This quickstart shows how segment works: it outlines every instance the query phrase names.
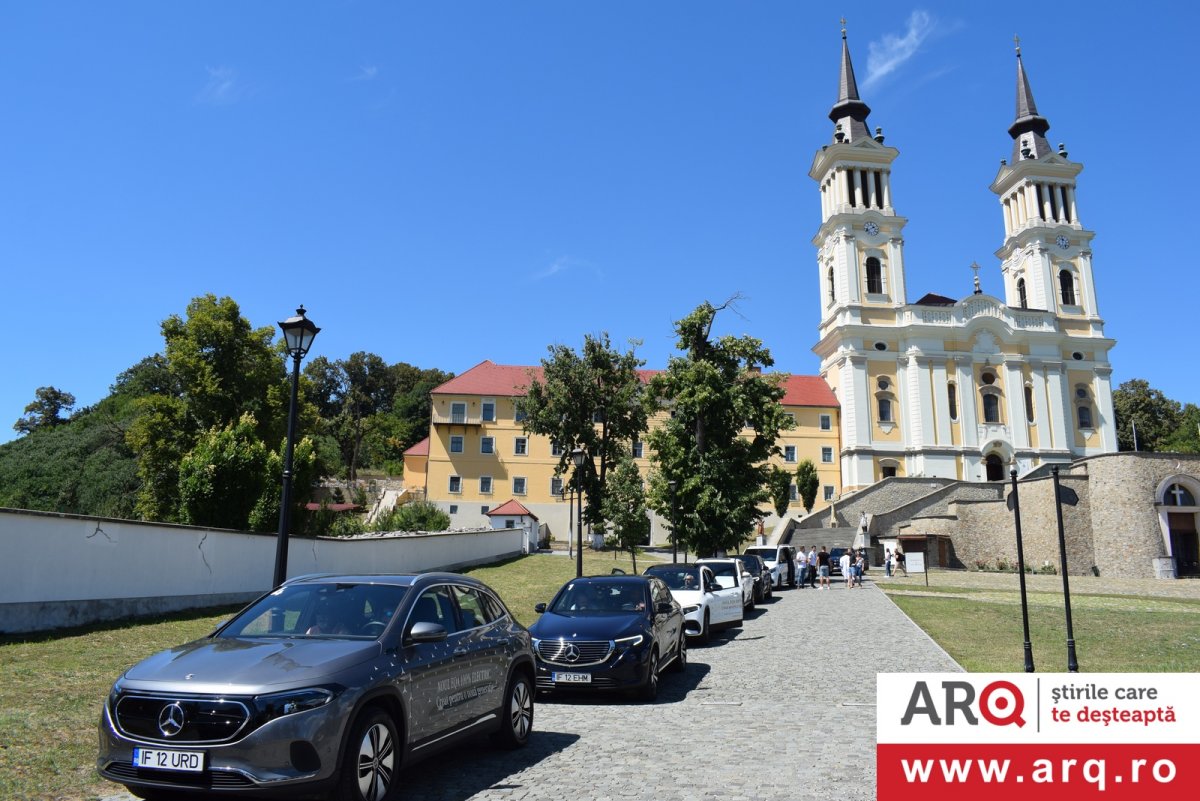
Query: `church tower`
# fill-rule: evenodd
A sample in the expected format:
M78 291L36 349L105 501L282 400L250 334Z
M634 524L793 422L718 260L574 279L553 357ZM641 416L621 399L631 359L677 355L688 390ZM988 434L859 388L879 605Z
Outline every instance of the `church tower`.
M843 492L865 487L884 478L930 476L972 481L1002 481L1014 467L1021 475L1043 465L1117 450L1107 351L1116 343L1104 337L1092 274L1090 232L1082 227L1074 189L1082 165L1069 161L1062 145L1055 153L1045 138L1050 123L1038 113L1018 50L1017 113L1009 132L1014 144L1011 166L1006 160L992 186L1003 208L1005 240L997 254L1004 283L1004 299L976 292L961 299L930 293L908 302L903 255L904 218L895 214L889 176L899 151L885 145L881 129L867 127L869 108L859 95L843 27L838 99L829 113L833 138L815 154L809 174L819 187L821 223L812 241L816 248L820 305L819 339L813 350L821 359L820 373L841 405L840 463Z
M1109 452L1118 450L1111 392L1111 368L1107 353L1115 343L1104 336L1092 266L1092 232L1082 226L1076 194L1076 180L1084 166L1069 160L1065 144L1059 143L1056 152L1045 137L1050 123L1038 112L1017 41L1016 118L1007 131L1013 140L1011 163L1004 160L990 189L999 197L1006 239L996 254L1000 259L1007 305L1016 309L1034 309L1053 313L1062 339L1058 351L1039 363L1049 381L1061 383L1062 397L1053 399L1051 422L1059 422L1058 431L1068 434L1063 445L1078 455Z

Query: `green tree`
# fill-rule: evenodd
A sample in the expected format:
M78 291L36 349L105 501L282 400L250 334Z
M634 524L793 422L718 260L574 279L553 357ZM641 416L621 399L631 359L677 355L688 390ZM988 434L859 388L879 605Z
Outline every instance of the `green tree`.
M1166 443L1179 429L1182 411L1179 402L1169 399L1160 391L1151 387L1144 379L1132 379L1121 384L1113 393L1119 450L1135 450L1134 426L1136 426L1136 451L1163 451Z
M532 378L526 397L520 403L526 417L523 425L525 432L549 437L560 449L557 474L575 476L570 453L580 447L588 456L580 470L580 482L588 500L584 513L585 522L598 526L603 524L605 488L608 472L631 453L632 445L647 429L647 410L643 402L644 391L638 370L645 363L635 355L633 347L623 354L613 349L607 332L595 337L586 334L582 354L564 345L549 346L550 357L542 360L542 379Z
M679 537L700 555L736 548L764 515L757 506L767 500L768 457L779 452L776 441L781 430L791 426L780 403L783 396L782 375L764 376L760 369L774 365L769 352L758 339L747 336L710 338L716 313L730 304L717 308L706 302L676 324L677 347L687 355L671 358L667 370L653 377L647 397L649 411L670 410L670 416L646 437L657 468L651 481L651 500L656 511L667 515L669 503L668 481L677 481Z
M58 389L52 386L38 387L35 393L35 400L24 408L25 415L14 423L13 429L23 434L28 434L34 431L52 428L67 422L61 415L64 411L69 413L75 404L75 398L72 394Z
M434 504L426 501L415 501L395 508L390 512L381 516L370 526L373 531L421 531L426 532L448 530L450 523L449 515Z
M767 477L767 487L771 503L778 517L782 518L786 515L790 500L791 480L792 476L789 472L773 464L769 470Z
M268 474L269 455L267 447L256 435L256 420L248 412L236 423L220 428L215 427L202 434L192 450L187 453L179 465L180 518L182 523L240 530L249 528L251 514L262 499L269 483Z
M1196 404L1188 403L1183 406L1176 430L1170 434L1162 444L1162 451L1182 453L1200 453L1200 408Z
M193 445L195 438L187 419L186 403L182 398L162 395L150 395L137 400L135 404L136 414L127 431L126 441L137 457L137 471L140 483L135 510L142 519L165 522L179 522L179 476L180 462Z
M651 522L647 510L642 478L638 468L629 455L618 462L609 478L604 498L603 517L613 528L613 539L618 547L631 555L633 570L637 572L636 558L640 545L647 541L650 534Z
M795 473L797 489L803 506L806 512L811 512L816 499L817 492L819 488L819 478L816 467L810 459L804 459L797 466Z

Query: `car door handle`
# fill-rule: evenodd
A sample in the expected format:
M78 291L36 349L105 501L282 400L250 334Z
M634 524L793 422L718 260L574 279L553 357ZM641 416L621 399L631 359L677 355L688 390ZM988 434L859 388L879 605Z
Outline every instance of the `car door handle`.
M467 648L463 647L458 647L452 652L454 657L457 658L462 656L466 656L469 652Z

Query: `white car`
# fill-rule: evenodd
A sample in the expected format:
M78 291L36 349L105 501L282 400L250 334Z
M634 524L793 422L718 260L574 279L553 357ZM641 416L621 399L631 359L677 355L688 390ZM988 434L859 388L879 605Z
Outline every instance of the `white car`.
M754 581L753 577L738 560L731 558L711 558L699 560L696 563L707 567L712 571L717 583L724 589L741 587L742 603L744 609L753 609L755 605L754 586Z
M794 558L794 549L787 545L772 545L770 546L751 546L744 549L744 553L757 555L762 559L772 574L775 588L780 589L789 584L789 567L792 563Z
M722 588L711 570L706 566L695 564L657 564L645 569L644 574L661 578L667 585L675 601L682 607L686 634L704 643L708 642L713 628L740 624L743 619L743 607L741 594L736 587Z

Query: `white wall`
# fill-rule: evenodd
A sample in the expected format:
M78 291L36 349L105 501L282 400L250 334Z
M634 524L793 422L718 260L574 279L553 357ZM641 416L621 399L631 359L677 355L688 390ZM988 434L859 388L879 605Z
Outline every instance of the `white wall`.
M0 509L0 633L37 631L138 615L245 602L271 588L276 546L275 535ZM358 539L290 539L287 576L318 572L355 573L404 573L444 570L491 562L521 554L526 534L519 528L464 533L398 534Z

